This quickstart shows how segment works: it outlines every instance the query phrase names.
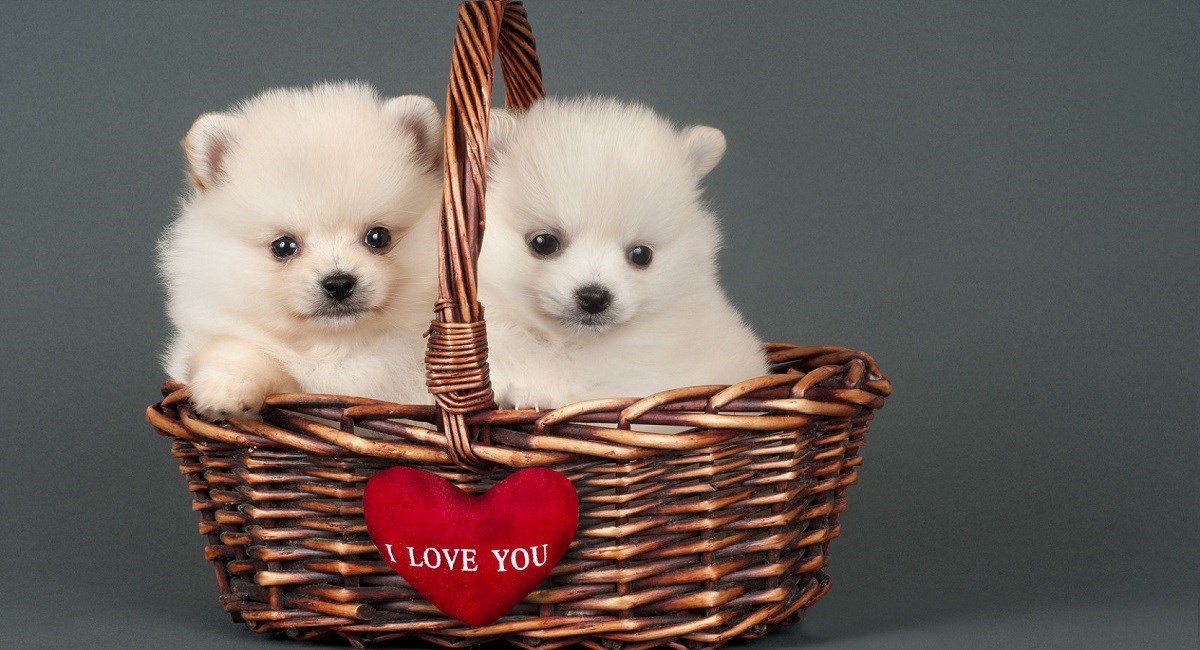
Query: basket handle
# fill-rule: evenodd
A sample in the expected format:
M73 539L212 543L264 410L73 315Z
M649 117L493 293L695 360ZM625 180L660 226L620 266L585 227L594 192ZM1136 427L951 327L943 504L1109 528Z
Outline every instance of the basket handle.
M495 58L498 52L505 86L505 103L509 109L524 110L544 95L536 49L523 3L507 0L479 0L460 3L447 94L444 140L444 183L438 247L439 295L429 333L426 357L427 387L436 402L451 455L460 466L470 468L485 465L470 447L474 440L489 442L488 428L467 426L466 419L470 414L496 408L487 365L487 342L483 311L477 296L477 262L485 224L484 205L488 133Z

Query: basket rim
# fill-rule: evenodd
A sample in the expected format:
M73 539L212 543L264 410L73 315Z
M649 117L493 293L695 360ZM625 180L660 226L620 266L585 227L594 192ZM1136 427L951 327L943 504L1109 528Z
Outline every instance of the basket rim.
M676 388L643 397L594 399L545 410L494 409L467 415L466 423L488 430L487 438L471 442L471 450L487 465L504 465L515 468L541 466L586 459L628 461L649 458L663 452L689 452L733 441L748 431L762 438L775 431L805 427L822 417L845 418L862 416L882 407L892 385L867 353L834 346L801 347L778 342L764 345L776 372L734 384ZM188 387L169 379L162 384L163 399L147 407L146 419L159 434L203 444L217 443L258 449L297 450L333 457L370 457L397 462L459 464L446 436L439 430L438 408L430 404L396 404L374 399L340 395L292 393L269 395L262 419L234 417L222 424L204 421L190 409ZM679 432L648 431L638 425L685 427Z

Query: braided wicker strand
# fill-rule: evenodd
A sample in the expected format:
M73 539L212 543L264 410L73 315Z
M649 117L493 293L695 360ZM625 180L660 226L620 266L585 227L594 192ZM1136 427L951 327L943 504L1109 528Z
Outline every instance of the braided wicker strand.
M488 439L488 429L466 424L466 414L495 407L488 373L485 323L477 295L476 265L485 224L484 205L489 114L493 82L493 63L498 53L506 83L506 105L522 111L544 94L534 41L523 5L513 2L492 0L461 4L448 89L444 143L446 152L442 215L439 233L439 298L430 332L426 359L428 387L441 411L441 423L456 461L466 467L478 467L484 463L472 450L472 441Z

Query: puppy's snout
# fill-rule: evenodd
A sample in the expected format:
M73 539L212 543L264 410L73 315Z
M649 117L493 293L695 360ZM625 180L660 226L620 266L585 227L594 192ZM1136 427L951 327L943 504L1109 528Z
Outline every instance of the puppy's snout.
M608 290L598 285L593 284L582 287L575 293L576 297L577 303L581 309L590 314L597 314L604 311L610 305L612 296Z
M352 275L344 273L338 273L327 276L321 280L321 285L327 295L332 299L338 302L344 301L353 294L356 284L356 277Z

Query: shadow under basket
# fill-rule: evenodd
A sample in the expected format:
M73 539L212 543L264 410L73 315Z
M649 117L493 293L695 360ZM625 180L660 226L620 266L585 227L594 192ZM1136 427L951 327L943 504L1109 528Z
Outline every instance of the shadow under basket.
M598 650L651 648L713 648L735 639L759 637L776 626L792 623L828 591L828 543L839 534L838 516L846 507L845 488L855 482L863 437L891 387L870 355L841 348L767 344L773 374L726 386L683 387L646 397L591 400L548 411L495 409L487 372L485 326L475 292L475 265L480 240L488 110L494 58L500 55L508 108L521 111L543 95L540 71L524 8L517 2L489 0L461 4L447 101L444 208L439 240L440 293L425 362L433 405L401 405L347 396L287 394L269 396L262 420L234 418L220 425L199 419L190 408L187 387L169 381L145 416L156 432L173 439L172 452L185 476L226 612L255 631L307 639L335 633L356 646L408 636L455 648L500 639L528 649L580 644ZM364 485L376 472L399 465L428 470L473 493L483 492L519 468L544 466L564 474L575 486L581 506L575 540L548 578L506 616L483 628L470 627L436 610L385 563L366 532L362 503Z

